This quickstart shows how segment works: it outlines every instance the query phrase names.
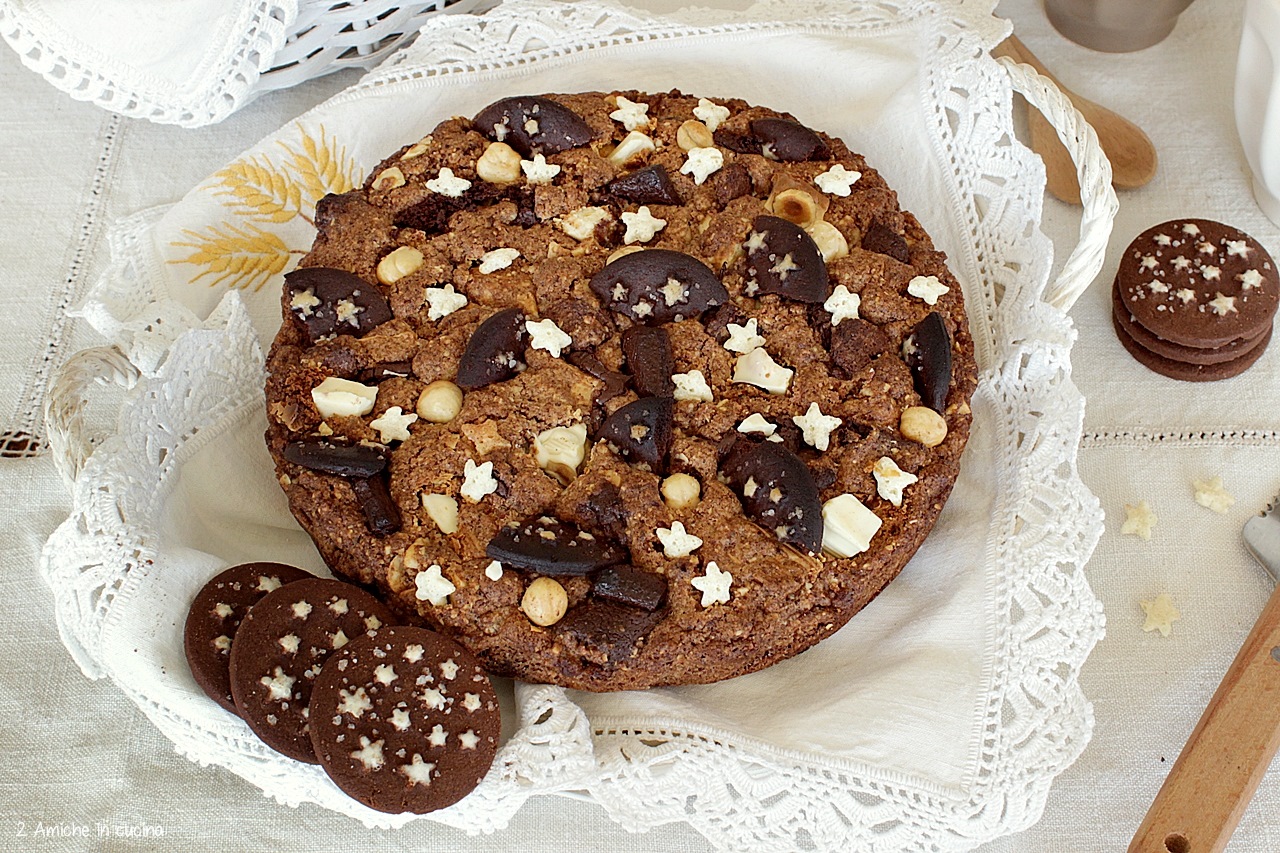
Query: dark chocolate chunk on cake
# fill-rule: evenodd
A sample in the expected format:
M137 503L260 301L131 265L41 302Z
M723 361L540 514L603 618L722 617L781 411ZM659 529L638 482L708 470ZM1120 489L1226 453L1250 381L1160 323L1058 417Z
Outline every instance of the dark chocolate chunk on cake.
M388 606L457 640L497 674L597 691L710 682L754 671L799 653L838 629L895 577L929 533L955 481L969 428L976 369L960 288L927 235L876 171L841 142L789 116L737 100L626 92L509 97L468 118L453 118L376 166L362 189L321 203L318 240L283 289L283 322L269 356L267 441L293 512L335 573L379 589Z

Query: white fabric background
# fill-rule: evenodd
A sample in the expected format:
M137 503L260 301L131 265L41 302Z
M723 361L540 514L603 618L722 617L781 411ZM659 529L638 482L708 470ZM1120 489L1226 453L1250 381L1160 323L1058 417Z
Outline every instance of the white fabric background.
M1247 176L1229 110L1240 8L1227 0L1197 0L1166 43L1132 56L1099 55L1068 44L1052 32L1031 0L1003 4L1026 42L1073 88L1115 107L1147 127L1162 154L1162 173L1145 189L1122 194L1110 263L1073 312L1081 336L1075 352L1076 379L1090 400L1080 464L1085 482L1101 497L1110 525L1087 571L1107 609L1110 631L1086 666L1081 680L1096 709L1097 727L1092 746L1055 786L1043 819L1034 829L983 848L986 853L1053 850L1122 850L1266 596L1270 586L1239 545L1239 524L1275 494L1280 442L1280 354L1274 349L1243 378L1210 386L1182 385L1154 377L1126 358L1110 331L1106 290L1120 249L1143 227L1173 216L1203 215L1235 223L1280 255L1280 230L1265 221L1248 196ZM309 806L291 810L269 803L229 773L188 764L110 684L85 682L55 637L49 614L49 596L34 574L34 553L68 507L46 459L0 463L0 499L10 512L0 537L0 598L11 627L0 652L0 712L12 723L0 735L0 850L306 850L348 848L376 850L706 850L707 844L679 824L631 837L590 806L558 798L533 799L502 834L475 838L435 826L379 834ZM6 120L0 126L6 199L0 211L0 237L7 277L0 316L0 385L17 404L6 428L27 410L47 345L30 331L59 328L58 308L102 264L101 227L110 219L178 197L213 168L353 78L326 80L264 99L222 126L194 133L116 119L58 95L6 55L0 65ZM1255 853L1280 848L1280 773L1270 772L1229 851ZM1168 590L1185 616L1168 639L1141 633L1140 599ZM1240 502L1224 518L1191 503L1190 479L1220 473ZM1117 535L1124 502L1149 500L1162 518L1151 543ZM59 841L17 837L40 824L87 827L95 838ZM1046 227L1067 246L1075 226L1072 209L1046 202ZM165 839L96 838L98 820L112 827L164 826Z

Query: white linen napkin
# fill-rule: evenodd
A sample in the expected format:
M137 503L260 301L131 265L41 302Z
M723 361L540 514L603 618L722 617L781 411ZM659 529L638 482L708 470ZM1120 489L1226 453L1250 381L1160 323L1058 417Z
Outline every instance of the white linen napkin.
M251 99L260 74L270 68L297 15L299 0L0 0L0 32L27 66L76 99L92 101L121 114L190 127L217 122Z

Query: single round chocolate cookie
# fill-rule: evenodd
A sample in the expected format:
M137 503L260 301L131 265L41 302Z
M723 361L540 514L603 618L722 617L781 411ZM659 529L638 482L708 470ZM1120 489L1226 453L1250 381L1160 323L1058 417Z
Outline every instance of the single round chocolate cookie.
M353 798L380 812L425 814L454 804L481 783L496 754L501 726L499 704L488 677L472 654L438 633L415 627L389 627L354 641L327 661L315 683L310 702L310 735L318 761L337 786Z
M1280 277L1269 254L1255 239L1230 226L1202 218L1169 221L1147 229L1128 246L1121 259L1114 282L1120 299L1136 323L1163 341L1199 349L1215 348L1258 337L1270 326L1280 301Z
M240 716L267 745L293 759L316 764L308 730L308 705L314 682L327 658L349 642L396 621L392 613L368 592L338 580L312 578L297 581L268 594L250 609L240 625L230 656L230 689Z
M192 603L184 626L184 647L191 673L198 686L217 703L233 713L238 713L231 692L229 671L231 648L241 622L251 607L269 593L289 583L311 577L310 573L289 565L271 562L251 562L230 567L212 578L197 594Z
M1153 356L1190 366L1211 365L1235 361L1250 353L1260 344L1265 346L1264 341L1269 339L1272 327L1268 325L1257 334L1249 338L1236 340L1217 347L1191 347L1166 341L1158 337L1139 324L1128 311L1121 299L1119 289L1113 285L1113 316L1115 321L1124 331L1134 344L1150 352Z
M970 424L976 369L961 289L922 227L864 158L794 117L738 100L632 92L506 98L468 118L451 118L373 168L363 188L319 203L316 242L284 284L281 328L268 355L268 443L292 510L334 572L378 587L391 607L416 616L469 649L494 673L595 691L717 681L750 672L797 654L837 630L897 575L931 529L956 479Z

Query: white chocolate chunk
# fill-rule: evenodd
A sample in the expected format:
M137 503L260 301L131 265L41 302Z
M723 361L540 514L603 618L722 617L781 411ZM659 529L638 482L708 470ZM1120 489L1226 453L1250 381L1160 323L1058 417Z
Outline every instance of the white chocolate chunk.
M481 256L478 271L482 274L490 274L499 270L508 268L521 255L518 249L504 247L494 249L486 252Z
M623 169L633 162L639 160L644 154L656 150L656 145L650 136L636 130L628 134L607 156L607 161L617 169Z
M824 502L822 513L823 521L823 533L822 550L837 557L846 558L868 550L872 538L882 526L882 520L854 496L846 493Z
M611 218L609 211L604 208L596 206L583 206L558 218L557 223L563 232L578 241L584 241L592 237L597 225Z
M585 424L578 423L571 426L554 427L543 431L536 436L533 442L535 460L540 468L556 477L565 486L576 477L578 470L585 458L587 442L587 430Z
M679 401L694 401L713 402L713 393L704 376L700 370L693 370L686 373L673 374L672 379L675 387L674 392L674 400Z
M311 391L311 395L314 403L321 416L326 419L333 416L364 416L373 410L378 390L376 386L368 386L349 380L333 377L328 377Z
M782 394L786 392L795 372L775 362L766 349L760 347L737 358L732 381L751 384L775 394Z
M496 560L492 560L486 567L484 571L485 575L491 580L496 581L501 579L503 575L503 568L501 563Z
M777 429L776 424L770 422L759 413L753 413L743 420L737 427L737 431L746 434L756 433L761 434L767 437L774 437Z

